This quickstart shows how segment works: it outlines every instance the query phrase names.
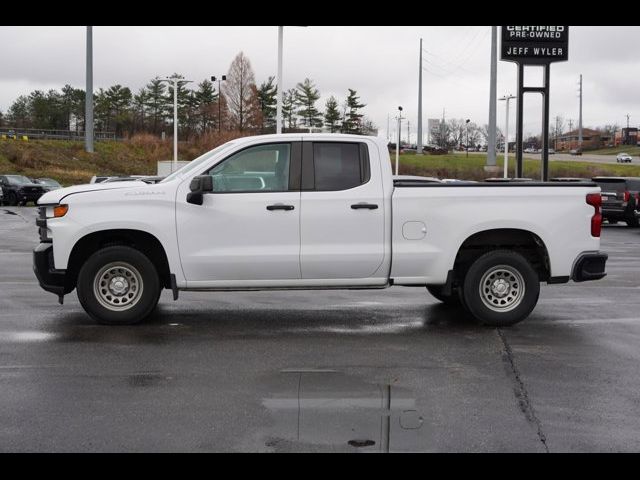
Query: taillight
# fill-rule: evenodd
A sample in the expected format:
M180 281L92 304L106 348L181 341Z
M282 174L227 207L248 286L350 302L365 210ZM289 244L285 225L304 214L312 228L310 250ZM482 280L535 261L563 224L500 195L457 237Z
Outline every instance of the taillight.
M630 200L631 196L629 191L625 191L624 194L624 198L623 196L624 202L628 203Z
M591 220L591 236L598 238L601 236L602 222L602 215L601 210L602 202L602 198L600 193L595 194L588 194L586 197L586 203L594 207L595 212Z

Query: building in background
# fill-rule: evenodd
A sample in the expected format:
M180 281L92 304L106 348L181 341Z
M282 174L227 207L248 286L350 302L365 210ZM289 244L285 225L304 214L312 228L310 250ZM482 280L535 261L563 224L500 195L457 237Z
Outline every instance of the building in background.
M611 135L601 131L584 128L583 131L583 135L582 150L593 150L605 148L613 143L613 139ZM557 146L557 151L567 151L577 149L580 147L579 136L579 131L578 129L565 133L558 137Z
M615 134L615 145L624 145L637 146L639 141L639 128L624 128Z

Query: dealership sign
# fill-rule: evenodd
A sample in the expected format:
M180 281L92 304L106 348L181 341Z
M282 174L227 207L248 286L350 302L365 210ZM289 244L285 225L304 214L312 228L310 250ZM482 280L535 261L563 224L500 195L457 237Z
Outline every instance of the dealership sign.
M568 61L569 35L569 26L502 26L502 60L514 62L524 65L547 65L554 62Z

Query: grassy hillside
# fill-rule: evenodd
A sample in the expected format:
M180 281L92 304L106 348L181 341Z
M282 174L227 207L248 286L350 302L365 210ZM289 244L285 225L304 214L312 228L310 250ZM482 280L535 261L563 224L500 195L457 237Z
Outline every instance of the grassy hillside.
M33 177L51 177L66 185L85 183L94 175L120 175L135 174L152 175L156 173L156 161L172 158L172 146L169 141L163 142L152 136L140 136L125 142L97 142L95 154L86 154L82 142L60 141L0 141L0 174L22 174ZM481 180L488 177L483 168L487 157L480 155L474 155L468 158L461 155L430 156L402 155L401 160L401 174L476 180ZM550 162L551 176L590 178L595 175L613 175L640 176L640 166L630 165L608 165L578 162ZM226 134L222 137L210 137L197 142L180 145L180 159L192 159L237 135ZM540 178L540 161L525 160L525 177ZM512 159L510 176L513 176L514 164Z
M172 160L172 141L162 141L150 135L141 135L124 142L95 142L95 153L89 154L84 151L84 143L75 141L32 140L27 142L11 140L0 140L0 174L22 174L32 177L48 177L56 179L65 186L74 184L87 183L93 175L155 175L158 160ZM179 158L191 160L205 152L237 136L231 132L220 136L214 135L193 143L179 144Z

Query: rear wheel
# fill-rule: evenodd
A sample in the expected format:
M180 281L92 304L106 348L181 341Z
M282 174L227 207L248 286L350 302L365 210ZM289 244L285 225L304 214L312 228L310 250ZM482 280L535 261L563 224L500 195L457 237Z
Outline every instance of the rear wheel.
M463 302L466 308L480 324L499 327L513 325L527 318L535 307L539 298L540 282L538 275L529 262L520 254L510 251L495 251L486 254L475 261L466 274L462 290Z
M450 305L454 306L456 305L460 305L460 300L457 292L453 291L451 295L443 295L442 291L444 287L442 286L427 286L428 292L435 298L446 305Z
M138 250L125 246L114 246L102 249L92 255L82 267L79 273L77 285L78 298L85 311L99 323L111 325L128 325L140 323L150 315L156 306L161 292L160 279L154 266L148 258Z
M631 217L626 220L626 222L627 226L631 228L636 228L640 227L640 222L638 218L634 217Z

